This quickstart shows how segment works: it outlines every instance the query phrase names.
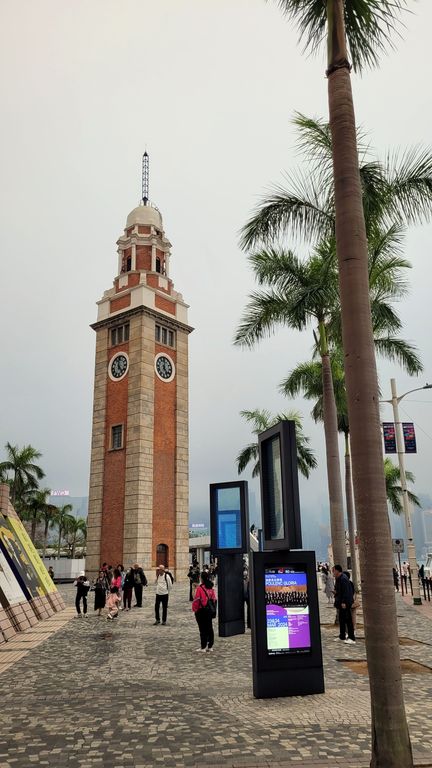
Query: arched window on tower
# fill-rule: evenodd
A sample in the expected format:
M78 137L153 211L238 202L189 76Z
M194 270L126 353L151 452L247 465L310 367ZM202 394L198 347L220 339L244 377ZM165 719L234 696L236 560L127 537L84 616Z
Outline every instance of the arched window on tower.
M130 255L127 259L126 264L126 271L130 271L131 270L132 260Z
M161 261L159 257L156 257L156 272L161 273Z
M166 544L160 543L162 544L157 545L156 552L156 565L162 565L167 568L169 563L168 554L169 549Z

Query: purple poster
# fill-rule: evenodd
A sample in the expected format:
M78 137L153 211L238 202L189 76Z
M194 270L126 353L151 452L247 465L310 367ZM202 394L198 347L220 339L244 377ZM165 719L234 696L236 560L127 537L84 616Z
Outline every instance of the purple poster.
M384 444L385 454L394 454L397 452L396 439L395 424L392 422L385 422L382 424L383 428Z
M311 650L309 611L307 592L307 577L306 572L288 568L283 567L277 568L265 569L266 626L267 632L267 650L270 655L307 652Z
M405 447L405 453L416 453L416 439L414 425L413 423L402 423L403 434Z

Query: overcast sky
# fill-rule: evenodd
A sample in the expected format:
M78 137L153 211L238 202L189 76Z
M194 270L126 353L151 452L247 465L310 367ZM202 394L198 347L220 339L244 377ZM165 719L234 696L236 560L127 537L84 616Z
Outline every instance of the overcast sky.
M264 192L297 163L292 117L295 110L311 115L327 117L325 66L323 58L304 58L292 26L281 15L274 2L261 0L64 0L1 0L0 48L1 68L0 214L2 365L0 384L0 443L31 444L42 451L47 487L68 488L73 496L87 495L88 486L95 336L89 325L96 320L96 302L111 285L117 268L116 242L140 196L141 155L147 146L151 162L150 197L163 213L165 230L173 245L171 276L190 307L190 324L196 328L190 339L190 506L208 508L208 483L236 479L234 457L251 436L238 411L258 407L275 411L292 407L276 390L280 381L296 363L310 359L311 335L281 330L253 352L232 348L233 333L253 283L244 255L238 247L238 231ZM418 1L396 52L382 60L380 70L353 77L357 121L367 129L378 152L431 141L430 39L432 3ZM405 253L412 262L411 295L400 307L406 338L415 341L422 353L426 373L414 380L388 364L378 363L383 391L389 398L390 376L396 376L400 393L432 380L431 307L431 225L410 230ZM431 494L432 390L411 395L403 403L402 417L417 422L418 456L408 458L408 466L417 476L417 492ZM302 504L311 512L326 504L323 430L306 418L305 425L321 464L308 483L301 482ZM294 405L307 416L312 405L299 400ZM385 405L382 419L391 420L391 409Z

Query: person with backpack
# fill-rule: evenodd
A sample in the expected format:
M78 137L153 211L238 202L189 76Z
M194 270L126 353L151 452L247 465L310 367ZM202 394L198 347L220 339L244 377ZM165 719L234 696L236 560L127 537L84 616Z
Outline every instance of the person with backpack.
M142 606L142 597L143 587L147 586L147 580L143 570L136 562L133 567L134 575L134 588L136 603L134 607L141 608Z
M166 625L167 621L167 614L169 594L173 585L173 575L166 569L164 565L159 565L157 569L156 576L155 617L154 626L160 624L160 605L162 605L162 625Z
M217 601L216 594L213 588L213 584L207 571L201 572L201 582L196 590L195 597L192 603L192 608L199 628L201 645L197 652L213 652L214 640L213 620L216 616L217 608Z

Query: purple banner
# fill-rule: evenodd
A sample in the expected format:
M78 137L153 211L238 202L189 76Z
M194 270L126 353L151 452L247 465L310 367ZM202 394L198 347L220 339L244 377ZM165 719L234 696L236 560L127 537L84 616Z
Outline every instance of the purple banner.
M383 428L384 444L385 454L393 454L397 453L396 439L395 424L392 422L383 422L382 426Z
M405 447L405 453L417 453L416 444L416 439L414 425L413 423L402 423L402 427Z

